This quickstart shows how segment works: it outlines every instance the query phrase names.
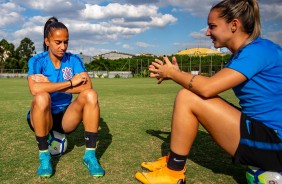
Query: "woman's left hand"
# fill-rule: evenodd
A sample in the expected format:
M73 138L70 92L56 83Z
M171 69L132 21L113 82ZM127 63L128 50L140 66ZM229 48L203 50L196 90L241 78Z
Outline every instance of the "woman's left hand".
M87 80L87 78L86 74L82 73L74 75L74 77L70 80L72 80L72 84L73 86L77 86L81 84L86 84Z
M164 62L158 59L155 59L155 62L151 62L153 63L149 66L150 77L155 78L158 80L158 84L159 84L164 80L170 79L174 72L179 71L179 67L177 61L175 57L172 58L172 62L171 63L167 56L164 56Z

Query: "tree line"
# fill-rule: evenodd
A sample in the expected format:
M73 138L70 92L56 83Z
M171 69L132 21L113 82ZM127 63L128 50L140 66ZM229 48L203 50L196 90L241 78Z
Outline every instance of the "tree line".
M88 64L86 64L87 71L131 71L134 76L148 76L148 68L151 63L157 58L163 60L162 56L135 56L131 58L125 58L113 60L100 57L100 58L94 60ZM176 59L177 59L180 70L187 72L196 71L205 75L211 75L217 72L223 68L225 64L229 61L230 54L224 54L222 55L207 55L203 56L197 55L175 55ZM167 57L171 60L172 59L172 55Z
M116 60L107 59L102 57L94 59L89 63L85 64L87 71L131 71L134 76L148 76L148 68L152 61L157 58L161 60L164 59L160 56L149 56L141 55L139 56L134 56L131 58L114 59ZM34 44L32 40L26 37L20 41L20 43L17 48L11 43L4 39L0 40L0 69L16 69L23 70L27 71L27 64L29 59L36 53ZM178 62L179 66L182 71L190 72L195 70L201 73L206 73L210 74L215 73L221 69L228 61L230 57L230 54L226 54L222 55L208 55L204 56L196 55L175 55ZM170 59L173 56L169 56Z
M36 54L34 43L30 38L24 37L26 38L22 39L18 47L16 49L13 43L9 43L6 39L2 39L0 42L0 69L19 69L26 70L27 68L27 63L30 58L35 54Z

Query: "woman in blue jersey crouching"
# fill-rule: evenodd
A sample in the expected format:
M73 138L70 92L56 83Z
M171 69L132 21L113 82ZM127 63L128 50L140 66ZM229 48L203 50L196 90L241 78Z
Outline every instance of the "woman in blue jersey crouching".
M64 24L58 21L56 17L52 17L45 23L44 30L44 52L36 55L29 60L28 65L28 83L30 91L33 96L30 109L27 116L27 120L30 128L34 131L39 150L39 166L36 173L41 177L49 177L53 174L53 170L51 160L51 156L48 150L48 137L49 131L53 130L62 133L68 134L74 131L82 121L83 122L86 148L83 162L91 175L98 177L104 175L104 171L98 162L95 153L98 131L100 115L100 111L98 101L98 96L96 92L92 87L91 79L89 77L83 62L80 57L71 53L67 52L69 37L68 29ZM78 94L78 95L72 102L72 94Z

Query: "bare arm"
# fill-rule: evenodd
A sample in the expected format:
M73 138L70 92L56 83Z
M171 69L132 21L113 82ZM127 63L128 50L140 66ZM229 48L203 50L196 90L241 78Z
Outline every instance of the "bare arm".
M173 64L169 61L167 57L164 57L165 64L161 61L157 59L150 65L149 69L151 77L157 78L160 82L165 79L171 79L185 88L201 96L206 97L211 97L216 95L237 85L245 81L246 77L241 73L231 69L225 68L220 71L211 77L199 76L194 77L192 81L191 80L194 75L189 73L178 71L174 65L177 64L176 60L177 59L173 58Z
M82 72L82 73L75 75L71 80L72 82L72 86L74 87L70 87L62 90L61 91L70 93L75 94L77 94L85 90L86 89L92 89L92 85L91 80L87 72ZM79 82L81 81L81 77L85 79L83 82Z
M69 81L53 83L48 80L48 78L41 74L32 75L28 77L28 83L30 91L32 95L35 95L39 93L44 92L52 93L58 91L66 92L71 93L79 93L84 90L87 89L92 88L91 80L90 79L86 71L76 75L71 79L72 81L72 88L71 86L71 82Z

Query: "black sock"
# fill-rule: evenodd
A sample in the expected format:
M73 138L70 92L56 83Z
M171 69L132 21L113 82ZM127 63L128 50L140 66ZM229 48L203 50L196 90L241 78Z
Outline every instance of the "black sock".
M48 135L42 137L36 136L36 142L37 140L38 147L40 151L47 150L48 150Z
M169 156L167 164L167 167L172 170L179 171L183 170L186 163L187 155L183 156L184 155L179 155L170 150Z
M92 132L86 132L86 130L84 134L85 136L85 142L86 148L96 148L96 144L98 135L98 133Z

